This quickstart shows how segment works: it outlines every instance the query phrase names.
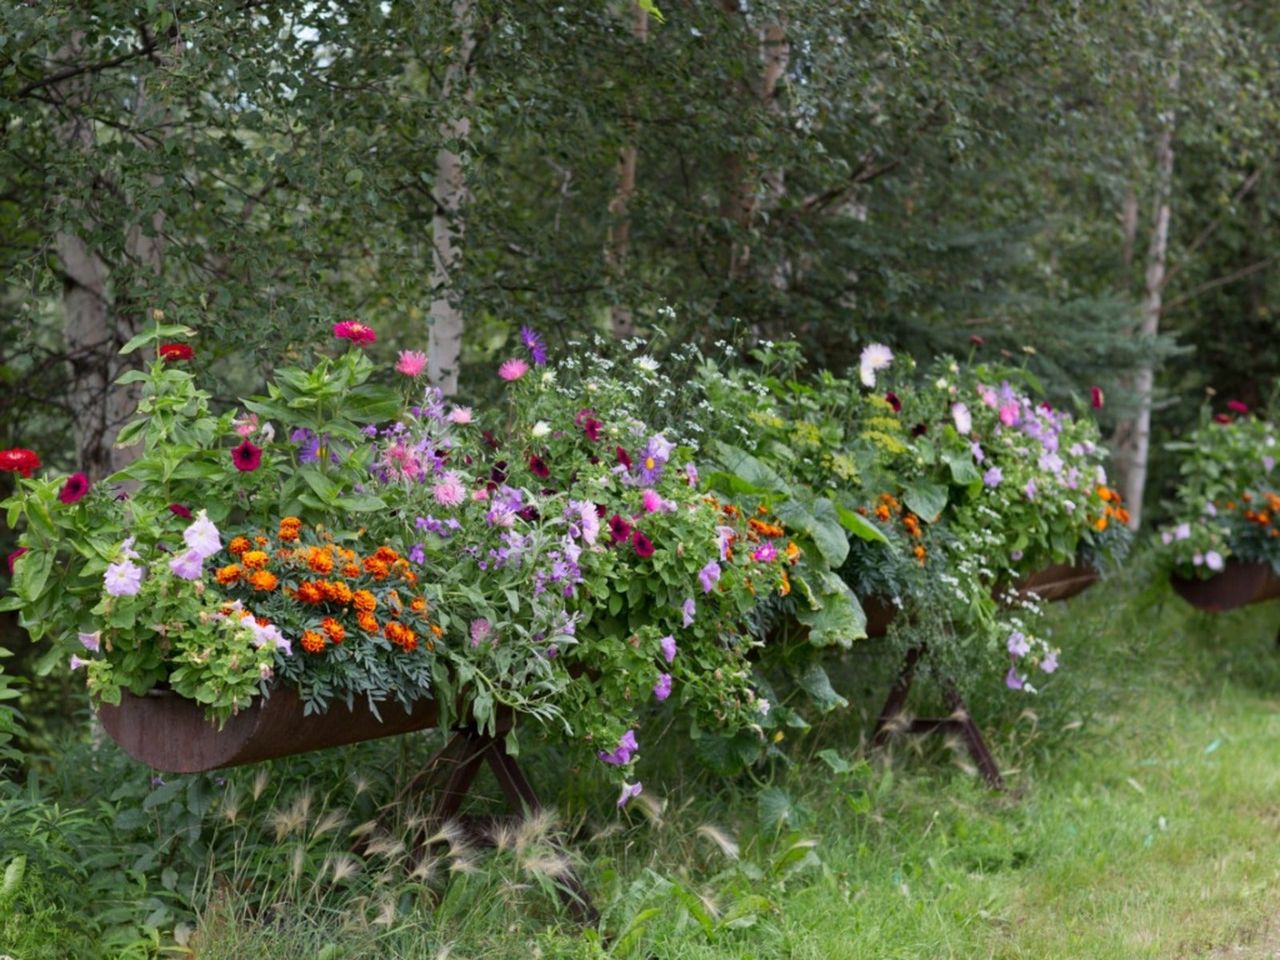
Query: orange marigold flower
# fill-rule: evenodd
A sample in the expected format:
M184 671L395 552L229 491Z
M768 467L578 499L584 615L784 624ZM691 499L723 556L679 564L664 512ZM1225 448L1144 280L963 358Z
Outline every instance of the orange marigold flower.
M260 550L251 550L244 553L241 558L241 561L247 569L254 570L261 569L266 567L270 559L269 555L265 552Z
M389 575L390 569L388 562L377 557L376 556L366 558L363 562L363 569L378 581L384 580Z
M920 566L924 566L926 561L927 553L925 548L921 545L917 545L913 551L917 561Z
M324 635L313 630L305 630L302 635L300 642L303 650L309 653L316 654L323 652L326 642Z
M438 624L431 624L430 629L436 638L441 638L444 634L444 629Z
M332 643L337 644L341 644L345 638L345 627L340 623L331 617L327 617L322 620L321 627Z
M254 542L259 546L266 546L269 542L268 538L264 536L259 535L254 538Z
M378 548L373 556L387 563L394 563L400 559L398 552L387 545L383 545Z
M891 512L888 506L882 503L877 507L875 511L877 518L883 522L887 522L890 518Z
M413 570L405 569L401 574L402 579L411 586L416 585L418 581L418 576Z
M343 582L339 581L328 583L331 589L328 595L328 599L339 604L344 605L350 604L353 599L353 593L349 586Z
M359 612L366 613L371 613L376 609L377 603L376 597L369 590L358 590L353 593L352 603Z
M1108 523L1108 518L1104 515L1099 517L1094 523L1095 530L1102 531L1106 530Z
M751 529L762 536L769 537L780 537L785 535L785 531L781 525L764 522L753 517L748 520L748 524Z
M357 614L357 623L361 629L368 633L375 634L379 631L379 625L372 613L362 611Z
M1253 498L1251 494L1247 491L1242 494L1242 500L1247 503L1251 502Z
M801 550L794 541L789 541L784 552L786 558L788 562L794 564L801 557Z
M347 563L341 568L341 573L344 577L351 578L358 578L361 574L361 568L354 563Z
M1129 511L1123 508L1119 508L1114 515L1115 519L1122 525L1128 525L1131 519Z
M332 572L334 565L333 555L329 549L314 546L307 549L306 560L309 567L315 573L326 575Z
M1107 486L1100 485L1096 488L1096 492L1099 498L1106 502L1110 502L1115 496L1113 492Z
M791 590L791 584L787 573L784 569L782 572L781 582L778 591L780 596L786 596L790 594Z
M249 550L251 545L247 538L243 536L237 536L231 540L227 548L229 553L235 556L238 556Z
M220 585L227 586L234 584L240 577L241 572L239 566L235 564L231 564L222 567L217 570L215 574L215 578Z
M301 521L295 517L285 517L280 522L277 533L278 539L285 542L289 542L298 541L301 527Z
M278 585L278 580L275 574L266 570L256 570L248 578L249 585L256 590L267 592L275 590Z
M426 599L422 596L418 596L413 599L410 604L410 610L416 613L426 613L428 606Z
M301 602L309 604L317 605L323 602L325 598L320 588L315 582L305 581L297 588L296 596Z

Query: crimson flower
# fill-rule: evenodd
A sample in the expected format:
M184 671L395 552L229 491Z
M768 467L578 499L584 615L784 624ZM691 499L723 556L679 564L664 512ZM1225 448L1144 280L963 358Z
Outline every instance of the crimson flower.
M28 548L24 547L20 547L7 555L7 572L12 576L14 569L14 565L18 558L19 558L28 552Z
M334 324L333 331L334 336L341 339L346 339L360 346L377 341L376 332L370 327L354 319L350 318Z
M630 540L632 529L630 523L625 519L616 513L609 519L608 524L611 538L614 544L622 543Z
M886 393L885 398L895 413L901 412L902 404L899 398L894 392L891 391Z
M82 471L70 475L58 495L58 499L65 504L73 504L77 502L88 492L90 485L88 477Z
M601 421L589 417L583 424L584 433L589 440L593 442L598 442L601 437L601 432L603 425Z
M171 503L168 508L170 512L179 517L185 519L192 519L192 511L184 505L177 503Z
M1229 400L1226 405L1228 409L1238 414L1247 414L1249 409L1248 405L1238 400Z
M927 431L927 426L924 422L920 422L913 427L911 431L911 437L917 437L924 435Z
M632 460L628 452L623 447L619 446L615 450L618 463L625 467L629 471L632 467Z
M253 472L260 466L263 451L246 438L241 444L231 450L231 455L233 462L237 469L243 472Z
M6 450L0 450L0 471L12 471L17 472L23 477L31 477L34 470L40 468L42 464L39 457L35 452L25 448L13 448Z
M632 543L637 556L643 559L650 558L653 554L655 549L652 541L639 530L634 530L632 534Z
M543 479L549 477L550 473L548 465L539 457L535 455L530 455L528 462L529 468L534 475Z
M969 336L969 342L973 345L979 347L985 345L985 338L980 335L974 334Z
M1104 394L1101 388L1096 385L1090 387L1091 401L1091 405L1093 409L1101 409L1104 404Z
M1225 413L1219 413L1214 415L1213 419L1220 424L1228 424L1232 422L1232 419L1230 415Z
M161 359L172 362L187 361L194 358L194 350L190 345L183 343L167 343L159 345L158 354Z

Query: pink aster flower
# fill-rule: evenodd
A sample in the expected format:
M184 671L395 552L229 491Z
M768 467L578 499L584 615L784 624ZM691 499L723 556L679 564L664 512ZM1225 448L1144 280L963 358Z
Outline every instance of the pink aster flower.
M523 377L529 371L529 364L524 360L517 358L513 358L505 361L499 367L498 374L504 381L511 382L515 381Z
M472 408L459 406L453 408L448 415L450 422L456 425L466 425L472 423L473 417L473 413Z
M755 550L752 555L754 560L761 563L768 563L776 559L778 552L772 541L766 541Z
M375 331L370 327L353 319L348 319L336 323L333 328L333 333L335 337L348 340L357 345L362 346L366 344L376 342L377 338Z
M642 498L643 506L645 511L651 513L661 511L664 505L664 501L660 494L655 490L649 488L642 491Z
M402 375L412 378L417 378L423 373L427 365L428 357L423 351L400 351L395 370Z

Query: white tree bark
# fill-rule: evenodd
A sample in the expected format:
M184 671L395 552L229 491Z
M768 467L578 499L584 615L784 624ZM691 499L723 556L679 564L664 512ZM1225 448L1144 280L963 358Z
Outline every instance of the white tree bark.
M460 269L465 232L464 218L468 195L462 150L472 128L466 109L473 99L472 56L475 47L474 28L475 0L453 0L453 17L459 40L446 70L441 93L442 99L456 112L442 125L441 132L445 142L436 155L436 172L433 190L435 205L432 227L433 236L431 325L428 336L428 379L448 395L456 394L465 318L457 300L455 281Z
M1171 102L1166 110L1156 147L1155 199L1149 239L1143 297L1137 334L1144 339L1154 338L1158 332L1162 308L1171 212L1170 207L1174 161L1175 113ZM1135 371L1132 380L1132 390L1137 409L1135 415L1117 424L1112 447L1120 491L1130 512L1132 528L1140 527L1148 468L1154 376L1154 362L1148 357ZM1170 80L1170 92L1177 93L1178 77L1176 70Z

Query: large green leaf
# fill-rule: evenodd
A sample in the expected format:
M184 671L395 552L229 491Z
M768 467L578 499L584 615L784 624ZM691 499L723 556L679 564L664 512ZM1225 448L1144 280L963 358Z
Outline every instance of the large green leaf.
M903 499L906 506L926 522L932 522L937 519L947 504L948 496L947 488L939 484L925 482L906 487Z
M809 696L821 712L829 712L834 709L846 707L848 703L847 699L839 695L834 689L826 672L819 662L814 661L797 680L798 684Z
M754 487L764 490L782 493L787 491L788 485L772 468L751 454L739 448L718 441L714 444L716 457L726 469Z
M887 543L888 539L884 533L866 518L856 512L836 503L835 508L840 525L847 531L864 540Z
M981 475L969 452L952 450L944 453L943 458L950 469L953 482L964 486L981 479Z
M866 616L857 598L840 578L828 572L822 572L819 577L819 588L814 593L821 606L797 610L796 618L809 629L809 641L816 646L836 646L847 648L855 641L866 637Z
M791 498L778 504L774 508L775 515L790 529L805 534L813 541L826 563L832 567L839 567L847 557L849 550L848 539L839 521L833 504L826 500L818 500L807 506ZM814 515L819 510L823 516Z

